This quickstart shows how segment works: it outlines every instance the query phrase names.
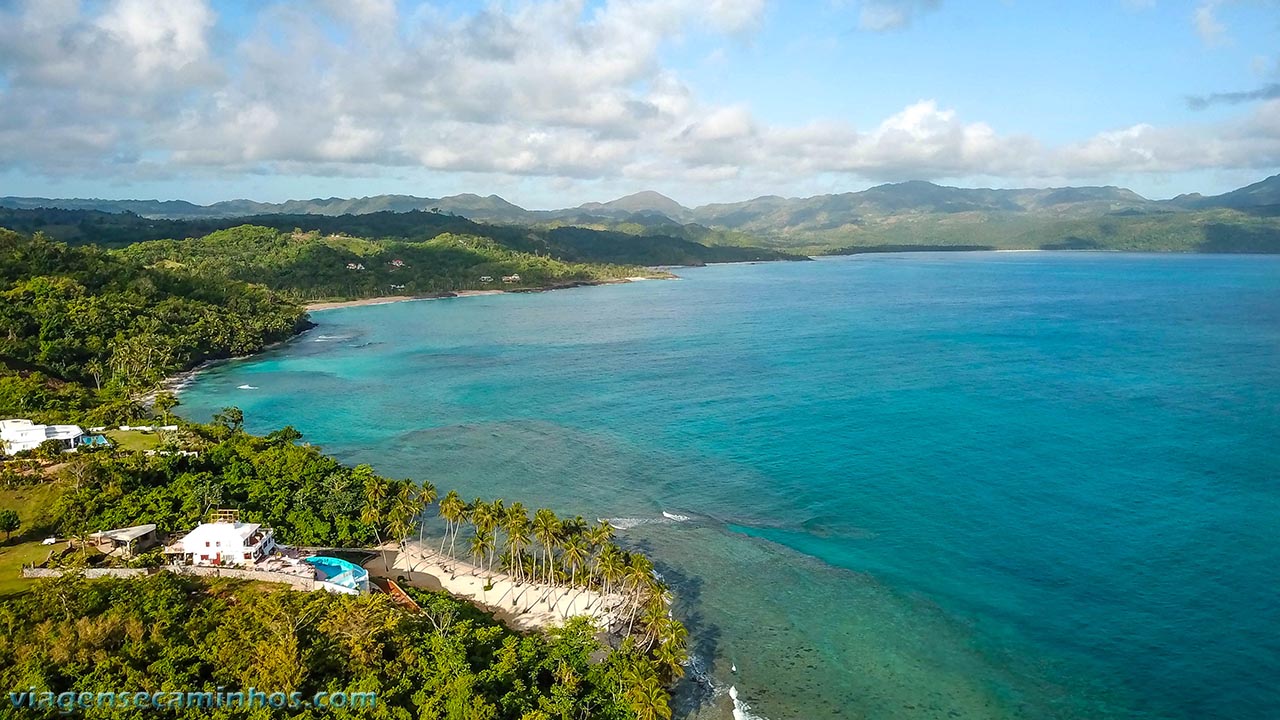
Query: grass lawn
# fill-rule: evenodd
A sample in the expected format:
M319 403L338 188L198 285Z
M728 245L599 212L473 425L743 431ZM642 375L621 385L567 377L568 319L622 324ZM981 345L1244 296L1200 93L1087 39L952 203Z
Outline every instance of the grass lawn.
M34 485L0 489L0 508L13 509L18 512L21 526L9 542L0 541L0 598L23 592L30 586L31 581L20 578L22 564L43 561L51 549L64 547L60 545L44 546L40 544L46 534L41 527L41 518L45 516L48 509L65 490L64 482L52 480Z
M120 449L128 451L144 451L157 449L160 444L160 436L156 433L144 433L136 430L124 431L116 430L104 432L105 436L116 446Z

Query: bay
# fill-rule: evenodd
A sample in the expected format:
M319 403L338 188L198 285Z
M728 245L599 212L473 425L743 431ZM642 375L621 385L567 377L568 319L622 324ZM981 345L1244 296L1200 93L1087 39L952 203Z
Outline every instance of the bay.
M623 525L622 542L649 551L674 589L707 685L683 684L682 711L724 718L732 683L755 714L772 720L845 718L1266 718L1279 707L1280 547L1280 259L1270 257L1069 253L918 253L678 270L681 280L327 310L313 314L320 326L271 352L204 371L182 395L182 413L203 421L228 404L244 409L249 429L263 433L290 423L346 463L368 462L385 475L426 479L470 497L500 497Z

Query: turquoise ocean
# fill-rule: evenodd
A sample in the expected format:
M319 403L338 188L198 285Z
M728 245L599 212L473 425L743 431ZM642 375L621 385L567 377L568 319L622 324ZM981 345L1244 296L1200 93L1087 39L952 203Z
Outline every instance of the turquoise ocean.
M619 524L619 541L649 551L677 595L676 613L690 626L696 663L678 698L685 717L727 718L731 684L754 716L778 720L845 718L1144 718L1250 720L1280 716L1280 257L1063 253L871 254L815 261L677 269L680 280L335 309L312 314L319 327L266 354L206 370L181 394L181 412L203 421L224 405L242 407L252 432L290 425L346 463L368 462L385 475L426 479L466 497L500 497Z

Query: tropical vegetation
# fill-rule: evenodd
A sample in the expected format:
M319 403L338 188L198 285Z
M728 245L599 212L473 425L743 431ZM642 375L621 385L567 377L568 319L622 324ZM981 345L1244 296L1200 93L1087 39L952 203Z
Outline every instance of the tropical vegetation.
M443 234L424 241L377 240L300 230L283 231L257 225L243 225L197 238L136 243L118 252L120 256L143 265L196 276L259 283L297 300L340 299L385 295L442 293L459 290L530 288L598 282L636 276L664 276L642 268L563 261L549 256L514 250L482 236ZM519 279L505 284L502 277Z
M126 420L137 411L130 399L140 391L154 387L163 377L210 359L249 354L309 326L302 307L258 285L146 266L94 247L69 247L40 235L25 236L0 228L0 416L79 418L95 408L91 421Z
M286 716L299 718L344 717L387 719L445 718L463 720L670 719L665 679L659 665L629 641L614 649L600 643L588 621L577 620L545 633L518 635L469 605L442 593L412 591L421 613L395 605L384 595L353 596L283 591L237 581L203 581L162 573L142 579L85 580L75 574L44 582L0 607L0 683L9 691L95 692L118 689L295 692L308 699L318 692L377 693L374 707L301 709ZM266 709L194 707L162 710L168 718L267 718L286 714ZM75 711L85 718L146 718L157 710L98 707ZM59 717L57 708L46 712L6 710L0 716Z
M289 427L260 438L243 432L243 413L228 407L210 425L184 424L162 447L196 452L146 455L140 452L79 452L57 471L63 489L33 532L80 538L95 530L154 522L162 532L189 529L219 507L238 507L243 520L271 525L279 541L292 545L359 548L394 542L403 548L414 540L447 554L468 553L486 573L507 572L516 582L595 590L614 603L616 643L612 648L599 645L587 620L576 620L544 637L523 640L448 598L425 596L431 627L372 600L264 599L291 591L265 595L244 589L220 590L185 581L149 579L140 590L124 582L105 590L63 579L34 589L44 607L19 598L14 606L0 603L0 622L9 622L10 636L32 638L28 618L46 618L52 625L34 650L0 644L0 661L23 667L14 687L107 688L100 673L48 665L47 641L99 653L97 628L150 624L156 617L131 615L135 607L186 596L201 623L123 650L124 658L108 657L108 664L121 663L122 681L169 657L190 655L204 643L227 653L223 637L209 637L231 597L264 617L236 623L246 642L256 621L262 633L292 648L284 652L247 649L282 664L226 677L224 664L182 676L189 683L245 681L262 686L277 677L291 690L351 684L383 693L401 708L469 708L437 717L584 717L662 717L668 717L665 685L682 673L687 631L669 612L670 595L646 556L617 547L608 526L500 500L463 502L455 490L440 496L432 483L383 478L366 465L347 468L300 441L301 435ZM459 686L423 677L441 688L423 694L386 679L402 675L393 657L401 657L421 631L443 636L428 643L432 652L462 652L479 679ZM327 628L341 627L344 634L357 619L385 632L384 648L360 650L369 678L331 667L333 637L324 637ZM544 662L553 662L552 683L542 694L535 684L493 679L496 673L533 674ZM282 603L315 622L279 635ZM76 567L103 561L70 556L49 565ZM69 610L61 605L73 586L75 596L94 598ZM444 522L438 539L428 537L429 521L437 516ZM560 677L574 677L570 691L550 691ZM588 662L586 658L607 651L604 662ZM473 638L470 633L477 623L488 629ZM474 618L472 626L454 623L463 616ZM472 641L489 644L463 651ZM113 606L128 596L129 608Z
M682 670L686 630L669 613L669 594L646 557L613 544L609 528L497 501L468 503L425 482L384 478L367 465L347 468L308 444L289 426L260 438L245 432L243 412L227 407L209 425L178 422L179 429L148 436L151 442L65 454L53 444L0 463L1 507L0 586L0 679L9 687L60 691L257 685L287 690L348 689L379 692L377 711L353 711L345 716L400 718L670 718L667 686ZM413 288L454 287L471 273L516 271L535 282L593 280L635 270L579 265L510 250L476 238L446 237L408 245L246 226L186 249L164 243L118 252L0 231L0 416L105 425L152 416L168 424L179 401L158 387L163 377L206 360L256 352L309 326L299 298L382 292L378 284L349 283L345 264L335 280L316 264L355 257ZM440 594L415 593L424 613L407 611L382 598L338 597L158 574L142 580L82 580L77 573L33 585L9 576L19 561L73 569L112 561L85 551L84 536L94 531L154 522L161 532L185 530L224 507L238 508L243 520L271 525L280 541L297 546L360 548L414 540L452 554L473 551L487 573L508 572L518 582L600 590L620 618L607 645L587 619L569 620L563 629L519 636L469 605ZM50 552L39 540L47 535L82 539L75 553ZM200 710L199 717L266 717L265 712ZM112 710L84 712L87 717L143 717ZM160 563L157 551L130 562L134 567ZM443 519L439 538L431 537L436 515Z
M669 675L679 675L684 658L685 630L669 613L670 594L647 557L615 546L611 527L605 523L588 524L580 517L560 519L551 509L528 510L521 502L475 500L465 504L454 490L440 497L432 483L383 478L366 464L347 469L312 446L297 444L303 437L290 426L261 438L244 433L240 410L227 407L211 425L186 424L166 447L196 454L79 453L60 470L68 488L53 505L46 521L47 531L61 537L82 537L94 531L154 522L162 533L190 529L221 507L237 508L243 520L272 526L279 541L292 545L343 548L372 547L389 541L403 547L416 536L425 547L428 519L437 514L444 522L439 551L455 558L459 549L486 572L507 572L517 583L534 582L556 587L591 589L622 600L620 632L657 657Z

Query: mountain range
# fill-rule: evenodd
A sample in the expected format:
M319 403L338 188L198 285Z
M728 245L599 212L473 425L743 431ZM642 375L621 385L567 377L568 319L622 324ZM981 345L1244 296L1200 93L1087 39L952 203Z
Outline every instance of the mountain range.
M24 209L45 208L135 214L147 219L196 220L278 215L352 216L419 211L460 217L479 222L548 227L573 226L643 235L666 235L705 244L759 245L808 252L828 252L845 249L930 245L976 247L1066 247L1124 249L1212 250L1225 239L1240 251L1280 252L1280 174L1255 183L1217 196L1183 195L1167 200L1150 200L1128 189L1111 186L1009 189L959 188L918 181L880 185L863 191L798 198L764 196L740 202L709 204L691 208L655 191L644 191L613 200L554 210L527 210L495 195L462 194L436 198L402 195L298 200L272 204L239 199L199 206L185 201L65 199L0 197L0 208Z

